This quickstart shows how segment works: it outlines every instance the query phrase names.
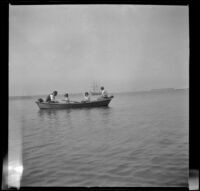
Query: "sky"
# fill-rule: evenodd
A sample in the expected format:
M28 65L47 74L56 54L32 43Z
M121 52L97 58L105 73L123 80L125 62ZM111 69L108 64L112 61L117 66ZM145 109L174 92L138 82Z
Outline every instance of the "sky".
M188 88L189 84L189 29L188 6L131 5L10 5L9 10L9 96L30 95L48 94L55 90L62 94L66 92L71 93L76 93L89 91L94 80L100 85L105 87L108 92L123 92L147 89L168 88Z

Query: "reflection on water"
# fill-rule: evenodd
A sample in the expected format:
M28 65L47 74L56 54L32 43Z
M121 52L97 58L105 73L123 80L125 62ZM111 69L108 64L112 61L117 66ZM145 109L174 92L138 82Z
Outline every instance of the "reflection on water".
M58 110L50 110L46 109L48 110L38 110L38 116L42 118L47 117L50 119L54 116L55 116L58 114L56 113L60 111Z
M108 107L101 107L99 108L87 108L73 109L69 109L63 110L65 109L60 110L52 109L53 110L49 109L43 110L38 110L38 117L42 119L48 118L49 119L55 119L55 120L59 118L58 116L61 115L65 114L65 115L69 120L71 116L71 113L76 114L80 113L80 112L87 117L90 117L92 113L97 112L104 118L104 117L108 119L109 118L109 114L112 112L112 108Z

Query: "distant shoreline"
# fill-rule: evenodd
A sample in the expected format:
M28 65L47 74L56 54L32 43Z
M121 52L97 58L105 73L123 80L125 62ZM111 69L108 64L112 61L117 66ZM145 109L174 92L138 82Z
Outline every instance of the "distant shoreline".
M161 92L165 91L163 92L170 91L184 90L186 91L190 89L188 88L161 88L159 89L142 90L136 90L128 92L129 91L125 92L113 92L110 94L118 94L133 93L148 92ZM45 95L31 95L15 96L9 96L9 99L20 98L26 98L41 97L46 97L47 95L47 94ZM81 95L84 93L71 93L71 95ZM61 95L57 95L59 96L63 96L65 94L59 94Z

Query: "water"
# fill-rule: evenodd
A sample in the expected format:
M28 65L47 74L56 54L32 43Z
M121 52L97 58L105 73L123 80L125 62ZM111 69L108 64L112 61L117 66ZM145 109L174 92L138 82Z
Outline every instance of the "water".
M76 109L66 110L39 110L34 102L37 98L15 99L9 99L9 154L13 160L18 156L16 150L18 140L14 139L15 135L21 136L21 154L24 170L20 186L105 186L138 187L143 186L147 187L162 186L166 187L171 186L188 186L189 145L188 141L189 137L188 95L188 91L174 90L169 91L132 93L126 93L116 94L109 107L105 108ZM77 96L73 98L77 101Z

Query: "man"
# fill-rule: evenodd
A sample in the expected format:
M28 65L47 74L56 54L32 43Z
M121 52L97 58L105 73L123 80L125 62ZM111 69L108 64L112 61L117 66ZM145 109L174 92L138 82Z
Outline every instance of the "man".
M66 103L69 103L70 102L68 93L67 92L64 96L64 98L65 96L64 101L66 101Z
M85 94L84 98L82 102L90 102L90 97L88 92L85 92Z
M53 92L53 93L47 96L46 101L47 102L57 102L55 99L56 95L57 97L58 92L56 91Z
M106 91L102 85L101 90L101 97L103 98L107 98L108 96L107 92Z

